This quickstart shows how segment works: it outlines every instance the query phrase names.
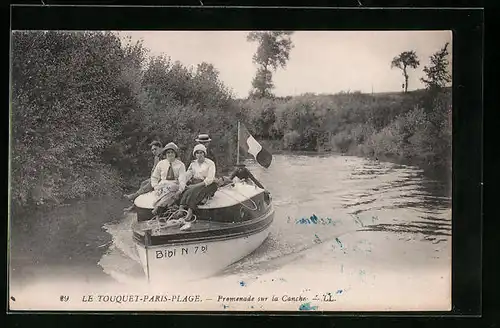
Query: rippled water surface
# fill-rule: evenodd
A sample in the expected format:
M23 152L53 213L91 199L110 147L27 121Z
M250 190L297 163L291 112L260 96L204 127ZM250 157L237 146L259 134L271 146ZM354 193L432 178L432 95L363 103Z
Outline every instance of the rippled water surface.
M316 305L320 310L334 303L336 310L412 310L448 310L451 298L451 199L446 196L443 183L429 179L417 168L355 157L330 155L326 156L296 155L275 155L271 166L268 170L249 162L248 167L272 194L275 210L275 218L269 238L253 253L214 276L192 285L172 285L159 290L172 290L177 287L184 293L205 293L209 295L240 293L256 295L274 293L278 295L331 292L339 297L339 302ZM61 280L69 281L64 288L92 289L96 280L120 285L119 291L144 283L146 279L134 246L130 226L134 219L132 214L107 224L102 228L113 238L111 243L97 246L107 250L102 257L61 273L50 283L62 285ZM260 304L261 309L294 310L306 308L310 305L285 302ZM254 310L257 305L214 303L202 303L209 309L225 309ZM85 283L75 277L88 269L99 271L100 277L85 275ZM46 285L38 293L54 291L54 285ZM129 304L131 310L140 305Z
M449 265L449 244L451 232L451 222L450 199L442 194L442 183L426 179L418 168L345 156L316 156L278 155L268 170L250 163L249 168L272 194L276 212L270 236L259 249L246 258L226 269L220 274L225 277L245 272L257 274L277 270L286 265L288 270L293 270L293 266L301 267L305 261L325 265L325 256L318 256L318 250L329 242L339 246L343 237L356 232L365 246L376 233L391 234L391 240L418 241L414 246L414 252L421 248L424 255L420 261L426 266L425 259L429 248L444 250L443 265ZM130 217L120 223L106 226L107 231L113 235L114 243L108 253L101 259L100 264L107 273L119 280L128 278L141 279L143 275L130 236L129 225L134 219ZM404 254L399 254L393 249L387 249L393 255L391 262L405 261ZM416 265L419 260L415 257L412 263Z

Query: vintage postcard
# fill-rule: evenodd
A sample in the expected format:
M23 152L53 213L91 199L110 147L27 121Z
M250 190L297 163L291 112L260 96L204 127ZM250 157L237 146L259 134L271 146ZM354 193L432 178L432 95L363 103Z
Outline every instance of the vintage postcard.
M11 32L10 210L9 215L9 310L96 311L445 311L451 310L451 193L452 31L64 31L21 30Z

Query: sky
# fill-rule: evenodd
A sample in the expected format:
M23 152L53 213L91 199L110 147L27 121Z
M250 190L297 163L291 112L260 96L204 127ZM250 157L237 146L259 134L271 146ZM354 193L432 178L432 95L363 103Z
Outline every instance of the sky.
M391 69L390 64L393 58L404 51L415 50L421 65L415 70L409 70L408 91L425 87L419 79L424 76L423 68L430 63L429 57L444 46L446 42L450 43L448 50L452 54L452 31L296 31L291 37L294 47L290 53L290 58L285 68L277 70L273 75L273 81L275 85L274 94L278 96L291 96L306 93L335 93L343 91L382 92L401 91L404 80L401 69ZM212 63L220 73L220 78L237 98L245 98L251 89L251 82L258 66L252 62L252 57L258 46L257 42L249 42L245 39L249 31L120 31L121 36L130 36L134 40L143 40L143 45L148 49L151 56L165 55L188 66L195 66L202 62Z

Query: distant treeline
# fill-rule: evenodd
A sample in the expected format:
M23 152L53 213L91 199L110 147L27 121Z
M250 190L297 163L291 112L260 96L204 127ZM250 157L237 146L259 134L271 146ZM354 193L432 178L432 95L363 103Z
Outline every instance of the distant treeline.
M109 32L15 32L12 36L11 171L11 195L14 208L48 207L70 201L109 194L122 194L124 189L137 187L137 182L149 175L153 159L148 146L151 141L176 142L181 150L181 159L187 164L192 159L191 152L196 134L206 132L211 134L213 152L217 157L219 171L234 165L236 154L236 121L241 120L257 138L269 140L280 149L293 150L331 151L367 156L382 155L415 159L436 165L446 165L451 159L451 93L446 89L395 94L378 94L344 93L333 95L308 95L271 99L251 97L245 100L235 100L228 88L220 81L218 71L210 63L201 63L194 69L189 69L167 57L147 57L147 50L140 43L122 42L116 34Z
M270 140L272 147L282 150L333 151L346 154L400 160L419 165L442 167L451 166L451 99L451 88L436 88L431 90L421 90L405 93L368 94L357 92L344 92L332 95L320 95L308 94L292 97L268 99L247 99L238 101L248 122L250 129L258 138Z
M238 110L229 91L219 79L217 70L210 64L202 63L193 71L166 57L146 58L146 50L141 43L122 42L116 34L109 32L15 32L12 36L11 196L13 208L45 207L93 196L123 193L124 188L137 187L136 182L148 176L153 161L149 145L150 141L176 142L180 148L183 162L189 163L194 140L198 133L209 132L213 140L213 152L220 155L218 161L223 168L233 161L235 145L228 147L235 132Z

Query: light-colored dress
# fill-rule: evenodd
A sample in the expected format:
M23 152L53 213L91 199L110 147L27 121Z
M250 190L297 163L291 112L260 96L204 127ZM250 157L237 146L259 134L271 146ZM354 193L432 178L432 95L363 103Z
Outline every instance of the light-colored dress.
M165 159L158 162L151 176L151 186L158 192L157 199L153 205L155 207L172 205L175 200L174 197L178 190L183 191L185 188L185 175L186 171L184 163L177 159L176 159L171 163L166 159Z

